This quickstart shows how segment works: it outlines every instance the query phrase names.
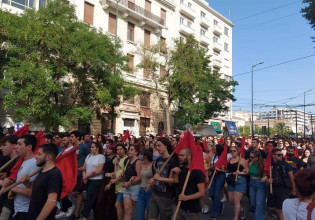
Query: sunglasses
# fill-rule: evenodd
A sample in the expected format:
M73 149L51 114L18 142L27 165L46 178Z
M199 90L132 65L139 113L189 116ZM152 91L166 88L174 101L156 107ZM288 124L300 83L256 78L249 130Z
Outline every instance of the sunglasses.
M251 159L252 159L256 158L253 156L248 157Z
M231 152L237 152L237 150L231 150Z
M277 156L279 157L284 155L282 154L273 154Z

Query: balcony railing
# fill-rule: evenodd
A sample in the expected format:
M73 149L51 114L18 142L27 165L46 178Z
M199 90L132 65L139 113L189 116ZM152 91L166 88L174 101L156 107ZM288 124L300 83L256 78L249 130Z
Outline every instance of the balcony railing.
M165 20L160 17L154 14L140 6L135 4L136 3L131 2L127 0L121 0L117 3L127 8L132 11L136 12L136 13L141 15L147 18L152 20L157 23L161 25L165 25ZM112 2L117 2L114 0L109 0Z

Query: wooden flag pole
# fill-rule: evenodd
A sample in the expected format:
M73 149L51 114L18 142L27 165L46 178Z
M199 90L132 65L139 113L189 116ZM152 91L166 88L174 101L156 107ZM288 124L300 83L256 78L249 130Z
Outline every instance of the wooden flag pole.
M11 159L0 168L0 172L1 172L11 164L9 163L11 163L17 158L19 157L17 156Z
M188 182L191 172L192 171L188 171L184 184L182 190L181 194L184 194L187 186ZM174 216L173 215L173 220L176 220L180 207L182 201L178 201Z
M241 157L240 155L238 162L237 171L239 171L240 163ZM238 172L236 172L235 181L236 183L238 179Z
M270 183L270 193L273 194L273 190L272 183ZM272 178L272 170L271 165L269 169L270 173L270 178Z
M209 190L211 186L215 175L216 175L216 169L213 174L210 182L208 186L208 188Z
M9 191L13 188L17 186L23 182L20 179L19 181L14 183L7 187L3 187L0 192L0 196ZM30 178L34 176L42 171L42 168L39 169L28 175L28 178Z
M173 157L174 153L174 150L171 155L169 157L165 162L157 174L159 174L160 175L163 171L166 165L168 164L169 160Z

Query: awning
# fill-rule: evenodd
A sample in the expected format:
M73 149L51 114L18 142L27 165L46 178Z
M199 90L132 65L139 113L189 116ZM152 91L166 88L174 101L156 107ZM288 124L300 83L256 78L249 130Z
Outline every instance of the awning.
M230 121L226 121L225 123L227 128L228 128L229 135L234 136L239 136L239 135L236 124L235 123L235 122Z
M218 135L215 130L213 126L211 125L200 125L195 129L195 133L198 135L205 136L216 136Z

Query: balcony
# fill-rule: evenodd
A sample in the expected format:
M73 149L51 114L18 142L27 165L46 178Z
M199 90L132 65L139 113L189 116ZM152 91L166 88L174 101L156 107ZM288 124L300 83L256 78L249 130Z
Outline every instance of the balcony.
M201 35L200 38L200 42L204 44L209 45L211 40L211 39L204 35Z
M180 27L179 31L187 35L192 34L194 34L194 29L193 29L190 27L189 27L186 25L182 23L181 25L180 23Z
M203 26L208 27L206 28L210 27L210 19L209 21L206 17L202 17L202 15L200 19L200 24Z
M180 12L190 18L195 19L196 14L195 10L194 10L190 7L189 7L186 5L182 3L180 5Z
M213 44L213 49L217 50L221 52L222 50L222 43L221 45L218 41L214 41Z
M215 58L213 61L213 66L217 68L222 68L222 60L218 58Z
M165 20L160 17L146 10L142 7L127 0L119 0L118 3L114 0L100 0L100 2L104 10L108 8L108 6L110 6L114 8L118 7L118 10L124 15L121 17L125 18L129 16L135 19L139 20L142 25L146 24L152 27L157 28L163 28L165 25Z
M219 35L221 35L223 32L222 28L218 25L214 25L213 28L214 26L213 31L213 32Z

